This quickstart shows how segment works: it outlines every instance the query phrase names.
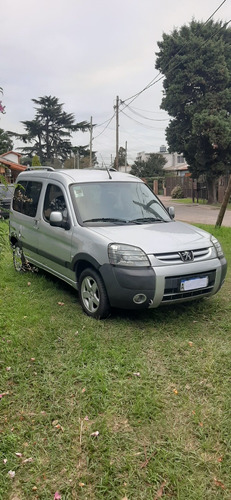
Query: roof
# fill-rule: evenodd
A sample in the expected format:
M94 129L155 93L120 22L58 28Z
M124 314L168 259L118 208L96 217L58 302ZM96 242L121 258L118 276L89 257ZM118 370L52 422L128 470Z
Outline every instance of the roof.
M20 172L24 171L26 168L26 167L17 163L11 161L4 158L3 159L3 155L0 155L0 165L2 164L4 166L8 167L12 170L14 170Z
M19 153L11 150L12 151L9 151L0 155L0 158L9 154L13 154L18 156L19 157L23 156Z
M188 171L188 164L179 164L175 166L171 166L165 167L164 165L163 170L168 171L173 171L171 172L178 171Z
M141 180L134 176L130 174L117 171L98 169L58 169L50 170L43 168L28 169L27 171L22 173L20 176L21 179L28 176L31 178L42 179L46 178L52 180L59 181L68 185L78 182L78 183L85 182L122 182L130 181L137 182L142 182Z

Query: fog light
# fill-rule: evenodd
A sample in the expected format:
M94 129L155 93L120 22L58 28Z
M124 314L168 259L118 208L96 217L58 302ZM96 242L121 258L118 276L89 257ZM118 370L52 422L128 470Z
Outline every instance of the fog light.
M145 302L147 299L146 295L142 294L136 294L133 298L133 302L137 304L141 304Z

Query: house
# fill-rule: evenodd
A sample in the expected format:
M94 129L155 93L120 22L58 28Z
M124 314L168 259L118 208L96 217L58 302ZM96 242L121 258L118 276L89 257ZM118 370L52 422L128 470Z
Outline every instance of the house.
M0 155L0 175L2 175L6 178L9 183L13 183L15 182L18 175L18 174L26 169L26 167L22 165L20 165L20 162L21 154L18 153L13 151L9 151Z
M166 160L166 164L164 165L163 169L166 173L170 173L173 175L180 176L182 177L189 173L188 170L188 165L183 155L175 152L173 153L168 153L167 150L166 146L161 146L159 152L165 159ZM136 160L139 161L148 161L149 157L150 157L151 153L149 153L141 152L137 154Z

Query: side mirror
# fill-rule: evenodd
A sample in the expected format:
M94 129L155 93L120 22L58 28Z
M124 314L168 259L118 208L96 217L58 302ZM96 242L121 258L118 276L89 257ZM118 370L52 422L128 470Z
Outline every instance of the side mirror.
M71 226L70 227L70 222L67 220L63 220L63 216L61 212L59 211L52 211L50 215L50 219L49 221L51 226L58 227L60 227L66 230L69 230Z
M171 219L174 219L175 217L175 208L172 206L171 206L167 208L167 210Z
M63 220L62 213L58 211L54 211L50 213L50 225L52 226L61 227L62 225Z

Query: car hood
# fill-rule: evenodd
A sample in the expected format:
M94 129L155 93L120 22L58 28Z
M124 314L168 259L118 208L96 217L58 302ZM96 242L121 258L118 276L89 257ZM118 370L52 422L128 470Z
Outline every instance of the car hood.
M110 242L133 245L142 248L147 254L152 253L171 252L187 250L194 250L206 247L211 246L210 234L201 229L183 222L171 221L171 222L137 225L92 227L91 230L104 237Z

